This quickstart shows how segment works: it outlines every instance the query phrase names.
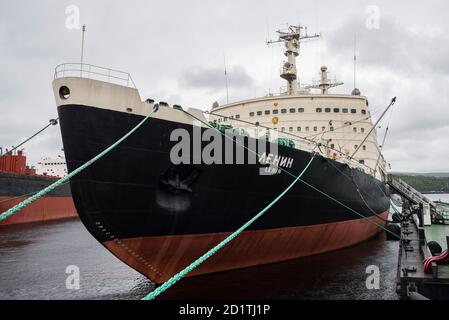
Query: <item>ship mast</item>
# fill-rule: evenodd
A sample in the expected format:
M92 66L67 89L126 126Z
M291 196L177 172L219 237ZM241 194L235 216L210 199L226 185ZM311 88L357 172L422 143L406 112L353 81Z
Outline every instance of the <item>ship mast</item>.
M279 38L278 40L273 40L267 41L268 46L269 45L283 42L285 46L285 50L284 54L287 58L287 61L284 61L281 71L281 77L287 81L287 89L286 94L291 95L298 93L300 85L298 81L298 76L297 72L296 59L299 55L300 47L300 43L307 40L320 37L320 35L316 34L310 37L307 33L307 27L290 25L287 29L287 31L278 30Z
M343 82L339 82L333 81L328 78L328 71L327 66L322 65L320 69L321 71L321 75L320 80L318 83L311 85L305 86L305 89L320 89L322 94L328 94L329 89L338 86L345 84Z

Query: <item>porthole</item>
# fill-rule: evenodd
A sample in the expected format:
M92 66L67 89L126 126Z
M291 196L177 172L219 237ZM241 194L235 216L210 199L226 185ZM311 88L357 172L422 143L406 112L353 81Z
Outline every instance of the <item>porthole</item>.
M67 86L64 86L60 87L59 91L59 95L61 99L65 100L69 98L70 96L70 90Z

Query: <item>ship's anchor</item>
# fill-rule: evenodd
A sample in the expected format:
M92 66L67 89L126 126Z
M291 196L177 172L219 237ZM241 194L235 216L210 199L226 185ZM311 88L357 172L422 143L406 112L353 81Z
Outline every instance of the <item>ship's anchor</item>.
M192 193L193 191L191 187L199 175L200 174L199 170L191 166L172 166L165 172L160 181L163 185L167 186L168 190L176 194L187 192Z

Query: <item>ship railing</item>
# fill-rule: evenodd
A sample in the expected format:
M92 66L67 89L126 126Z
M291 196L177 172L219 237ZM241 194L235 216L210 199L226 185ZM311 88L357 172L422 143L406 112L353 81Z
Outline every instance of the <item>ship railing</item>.
M129 87L136 88L136 86L130 74L127 72L99 66L83 63L64 63L59 65L55 67L54 79L65 77L76 77L92 79L125 86Z

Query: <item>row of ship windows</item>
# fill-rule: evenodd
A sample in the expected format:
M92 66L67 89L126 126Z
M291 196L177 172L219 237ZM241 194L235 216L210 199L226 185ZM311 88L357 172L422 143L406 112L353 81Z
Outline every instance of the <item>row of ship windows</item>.
M358 110L354 109L342 108L343 109L337 108L316 108L316 112L318 113L322 113L324 109L324 113L329 113L333 111L335 113L340 113L340 111L343 113L347 113L356 114ZM273 109L275 110L267 110L263 111L251 112L249 114L250 117L266 115L270 115L271 114L275 115L279 114L279 110L277 109ZM305 111L304 108L291 108L289 109L281 109L280 112L282 114L287 114L287 112L292 113L296 113L296 110L298 113L302 113ZM240 119L240 115L238 113L237 115L228 117L231 119ZM365 114L368 112L364 109L362 109L360 113ZM223 122L227 122L227 118L223 118ZM221 122L221 119L219 119L219 122Z
M329 113L333 111L335 113L340 113L340 111L343 113L349 113L356 114L358 110L354 109L342 108L343 109L337 108L316 108L316 112L318 113L322 113L324 109L324 112ZM279 110L275 109L273 110L265 110L264 112L260 111L256 112L250 112L248 116L252 117L256 115L260 116L264 114L267 115L273 114L274 115L279 114ZM292 113L296 113L296 110L299 114L304 112L304 108L291 108L289 109L281 109L280 112L282 114L286 114L287 112ZM366 114L366 110L362 108L361 112L362 114Z
M310 132L310 128L311 127L307 126L303 128L305 132ZM298 126L296 129L297 132L301 132L302 131L302 127ZM313 129L314 132L318 132L318 126L314 126ZM358 132L358 128L357 127L353 127L353 132L356 133ZM286 130L286 128L285 127L281 127L280 130L281 132L285 132ZM294 130L294 128L293 127L289 127L288 130L289 132L293 132ZM325 126L321 126L321 131L326 131L326 127ZM329 131L334 131L334 127L332 125L330 128L329 126ZM365 128L360 128L360 132L363 133L365 132ZM256 121L256 125L259 125L258 121L257 123ZM274 130L278 130L278 128L274 128Z
M62 162L60 163L44 163L45 166L54 165L66 165L66 163Z

